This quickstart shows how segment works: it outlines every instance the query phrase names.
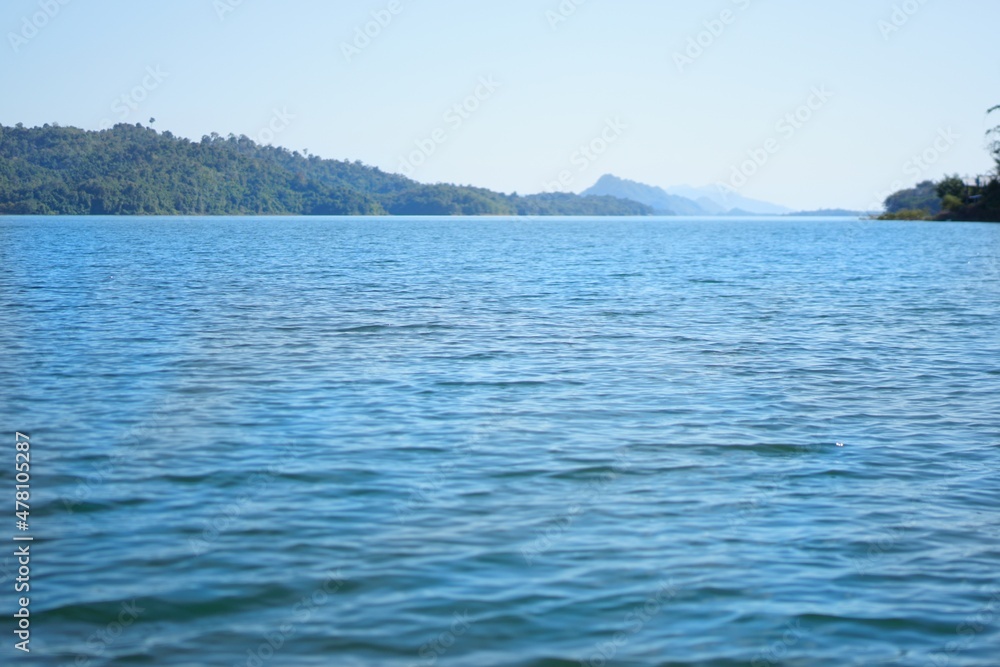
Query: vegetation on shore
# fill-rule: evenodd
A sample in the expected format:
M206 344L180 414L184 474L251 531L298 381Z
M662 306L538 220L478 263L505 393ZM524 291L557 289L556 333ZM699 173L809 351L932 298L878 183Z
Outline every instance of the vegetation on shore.
M623 198L555 193L524 196L499 193L482 188L444 184L424 184L356 162L328 160L278 147L260 145L245 136L211 134L196 142L143 126L123 124L98 132L54 125L26 129L20 124L14 127L0 126L0 214L135 215L479 215L542 216L565 215L625 216L653 214L650 206ZM1000 129L999 125L988 132L991 153L997 165L995 173L970 179L952 175L938 182L926 181L888 196L882 220L943 220L1000 221ZM987 113L1000 112L1000 104Z
M204 136L200 143L138 125L120 124L108 130L92 131L54 125L33 128L0 126L0 214L139 215L516 215L528 216L581 215L631 216L652 214L651 208L635 202L609 197L589 197L560 193L525 196L503 194L480 188L443 184L427 185L356 162L326 160L276 147L259 145L245 136Z
M956 174L945 178L939 182L925 181L912 188L896 192L885 200L885 213L878 217L883 220L940 220L1000 222L1000 125L988 131L989 149L998 167L993 174L971 178L963 178ZM1000 104L988 110L988 114L1000 111Z

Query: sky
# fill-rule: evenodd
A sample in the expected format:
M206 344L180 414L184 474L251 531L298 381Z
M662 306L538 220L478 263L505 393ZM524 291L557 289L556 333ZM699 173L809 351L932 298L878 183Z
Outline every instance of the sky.
M356 160L426 182L469 184L506 192L582 191L606 173L659 186L726 186L748 196L803 210L828 207L870 210L891 191L946 174L983 175L995 166L985 149L985 131L1000 121L985 111L1000 102L1000 3L995 0L685 0L96 0L5 0L0 8L0 124L59 124L94 129L135 121L196 140L212 132L241 135L327 158Z

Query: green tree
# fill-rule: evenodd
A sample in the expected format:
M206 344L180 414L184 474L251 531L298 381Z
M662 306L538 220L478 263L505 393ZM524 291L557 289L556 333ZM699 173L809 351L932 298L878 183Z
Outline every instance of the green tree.
M917 221L930 220L928 211L916 209L902 209L894 212L888 212L880 216L879 219L884 220Z
M957 199L961 202L964 198L967 191L967 187L962 179L957 174L946 178L936 185L935 191L938 197L943 201L947 197L951 197Z
M942 208L947 211L955 211L964 205L964 200L956 195L948 194L942 198Z
M924 181L912 188L894 193L887 198L884 205L888 214L893 214L906 211L909 216L911 211L922 211L925 217L936 215L941 212L941 198L936 191L936 185L931 181Z

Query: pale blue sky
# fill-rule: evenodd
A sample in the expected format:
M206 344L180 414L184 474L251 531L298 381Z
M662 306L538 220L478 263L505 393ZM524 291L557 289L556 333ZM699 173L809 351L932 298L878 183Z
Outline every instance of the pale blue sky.
M410 170L419 181L473 184L504 191L538 192L564 175L564 189L580 191L605 172L662 186L733 182L733 171L754 151L768 160L740 184L740 193L802 209L832 206L865 208L887 189L952 172L985 173L993 165L984 150L985 109L1000 102L1000 3L995 0L837 0L714 0L701 2L658 0L373 0L95 0L6 0L0 10L1 124L53 122L96 130L105 122L157 120L155 128L194 138L213 131L270 139L268 125L278 129L272 143L332 158L358 160L392 171ZM343 49L378 11L399 10L368 45L347 57ZM702 54L680 67L675 56L720 16ZM829 91L830 99L813 98L807 121L778 126L782 118L808 102L814 89ZM559 12L560 4L575 11L553 27L549 12ZM447 111L478 91L479 95L462 114ZM895 16L900 29L888 33L895 6L911 10ZM927 150L931 161L923 166L907 161ZM595 152L588 156L578 150L593 141Z

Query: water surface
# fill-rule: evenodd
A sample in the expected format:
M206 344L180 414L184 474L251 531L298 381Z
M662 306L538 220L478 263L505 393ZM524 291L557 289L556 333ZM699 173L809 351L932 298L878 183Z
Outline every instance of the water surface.
M296 219L0 218L0 423L12 444L15 429L32 434L33 663L38 665L463 666L995 665L1000 646L1000 225L777 219L718 220ZM0 561L4 609L13 610L13 557ZM12 496L11 462L0 472ZM14 656L9 629L0 656Z

